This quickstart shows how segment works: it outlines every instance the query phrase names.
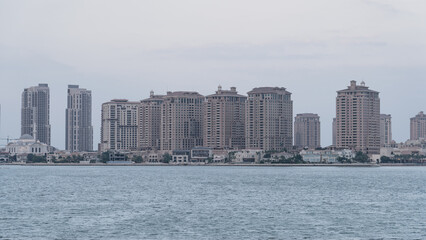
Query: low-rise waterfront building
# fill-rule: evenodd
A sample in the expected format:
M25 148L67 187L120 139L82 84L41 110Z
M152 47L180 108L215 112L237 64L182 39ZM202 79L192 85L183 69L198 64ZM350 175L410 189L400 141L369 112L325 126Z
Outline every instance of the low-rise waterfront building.
M233 153L233 157L232 162L239 163L259 163L261 160L263 156L264 151L260 149L245 149Z
M12 156L16 156L16 160L19 161L26 161L27 157L28 154L32 154L38 156L44 156L48 153L53 150L50 146L46 144L34 139L34 137L28 134L25 134L21 136L19 140L11 142L8 143L6 147L6 152L7 152Z
M313 163L336 163L339 157L340 157L348 159L352 159L355 157L355 153L351 150L331 150L327 149L325 150L303 150L299 153L302 157L304 162Z

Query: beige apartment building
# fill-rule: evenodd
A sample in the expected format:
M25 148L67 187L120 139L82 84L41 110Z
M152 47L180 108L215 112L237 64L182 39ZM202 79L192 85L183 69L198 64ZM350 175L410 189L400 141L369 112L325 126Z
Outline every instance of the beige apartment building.
M126 151L131 150L137 150L139 141L139 129L138 125L139 115L139 110L140 102L130 102L125 99L115 99L102 104L102 112L101 135L101 142L100 147L102 152L109 150L122 150Z
M196 92L191 92L179 91L177 92L168 92L163 98L163 102L161 106L161 127L160 131L161 137L160 141L161 145L161 150L169 151L176 150L189 150L196 146L203 146L203 112L204 96L203 96Z
M381 147L383 147L390 146L392 142L392 132L391 115L389 114L380 114L380 137Z
M222 86L219 86L215 94L207 95L204 110L204 121L205 125L204 130L204 146L214 149L241 149L245 148L245 102L247 97L238 94L235 87L231 87L230 90L222 90Z
M140 140L139 142L141 150L159 150L161 147L160 141L161 137L160 133L161 129L161 108L163 101L164 95L154 95L153 91L150 92L150 97L141 101L139 112L139 126Z
M294 145L298 147L302 147L315 148L321 147L320 138L320 118L317 114L309 113L304 113L302 114L297 114L295 118L294 125Z
M410 119L410 140L417 140L421 138L426 138L426 116L422 110L421 112L414 117Z
M337 91L336 106L336 144L338 148L345 148L363 152L367 154L380 154L380 105L379 92L374 91L365 86L363 81L360 86L356 84L356 81L351 81L349 87L343 90Z
M284 88L274 87L260 87L248 92L248 96L246 104L246 148L249 149L276 150L291 149L293 142L293 103L291 99L291 93Z

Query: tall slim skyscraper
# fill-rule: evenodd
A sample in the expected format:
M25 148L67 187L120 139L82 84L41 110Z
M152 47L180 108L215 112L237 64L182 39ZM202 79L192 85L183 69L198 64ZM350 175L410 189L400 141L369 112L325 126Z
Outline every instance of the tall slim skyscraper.
M380 133L381 147L389 146L392 142L392 130L391 119L391 115L387 114L380 114Z
M25 88L22 94L21 121L21 135L28 134L32 136L37 140L48 145L52 144L51 143L51 136L50 113L50 94L48 84L40 84L36 86L28 88Z
M293 103L291 99L291 93L284 88L274 87L260 87L248 92L248 96L246 104L246 148L251 148L267 150L274 150L291 149L293 141Z
M426 116L422 110L421 112L414 117L410 119L410 139L413 140L417 140L421 138L426 138Z
M167 92L167 94L163 99L161 110L162 111L161 118L161 150L189 150L196 146L203 146L203 112L204 96L203 96L196 92Z
M115 99L102 104L102 110L101 143L100 145L101 151L114 150L122 150L124 151L137 150L139 139L139 128L138 123L140 102L130 102L125 99Z
M317 114L309 113L304 113L302 114L297 114L295 118L294 127L294 145L299 147L303 147L314 148L321 147L320 138L320 118Z
M164 95L154 95L153 91L150 92L150 98L142 100L140 106L139 114L140 140L140 148L143 150L159 150L161 146L160 141L161 137L160 133L161 129L161 108L163 101Z
M204 120L205 121L204 138L204 145L214 149L245 149L245 102L247 97L238 94L235 87L233 87L229 90L222 90L222 86L219 86L218 91L214 94L206 96Z
M356 151L361 151L367 154L376 154L380 153L380 105L379 92L374 91L365 86L363 81L360 86L356 84L356 81L351 81L349 87L343 90L337 91L336 106L336 115L337 137L336 142L338 148L345 148L352 149Z
M92 102L91 91L81 88L77 85L68 85L67 98L66 121L66 136L65 143L66 149L72 152L91 151L93 150L93 138L92 115Z

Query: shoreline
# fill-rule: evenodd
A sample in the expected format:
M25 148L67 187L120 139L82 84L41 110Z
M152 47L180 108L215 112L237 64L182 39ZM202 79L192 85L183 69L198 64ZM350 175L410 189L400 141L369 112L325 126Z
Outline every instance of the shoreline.
M103 166L107 167L120 166L160 166L164 167L173 166L189 166L187 167L196 166L201 166L210 167L214 166L221 167L383 167L392 167L411 166L426 167L426 164L414 164L410 163L404 164L399 163L395 164L391 164L387 163L383 164L361 164L363 163L355 164L313 164L315 163L309 164L239 164L241 163L229 164L222 163L214 164L196 164L198 163L190 164L174 164L152 163L144 163L122 164L114 164L94 163L90 164L80 163L0 163L0 166L89 166L87 167L96 166Z

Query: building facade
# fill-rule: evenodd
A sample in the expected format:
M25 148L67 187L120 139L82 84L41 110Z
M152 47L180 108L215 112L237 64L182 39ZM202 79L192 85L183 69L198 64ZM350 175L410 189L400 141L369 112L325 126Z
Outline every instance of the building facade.
M161 106L161 129L160 131L161 137L160 141L161 145L161 150L169 151L176 150L189 150L196 146L203 146L203 112L204 96L203 96L196 92L167 92L163 99L163 102Z
M73 152L92 151L93 149L93 137L92 114L92 98L91 91L81 88L77 85L68 85L67 98L66 121L66 133L65 142L66 150Z
M317 114L309 113L304 113L302 114L297 114L295 118L294 125L294 145L298 147L302 147L315 148L321 147L320 138L320 118Z
M337 125L336 121L337 122L336 118L333 118L332 127L332 145L335 146L336 146L337 132Z
M417 140L421 138L426 138L426 116L422 110L421 112L414 117L410 119L410 140Z
M291 99L291 93L284 88L274 87L260 87L248 92L248 96L246 104L246 148L249 149L276 150L291 149L293 144L293 103Z
M164 95L154 95L153 91L150 92L150 98L142 100L140 106L139 114L140 142L139 142L141 150L159 150L161 147L160 141L161 137L160 133L161 129L161 108L163 101Z
M140 102L130 102L125 99L115 99L103 104L102 105L101 142L100 147L102 152L109 150L125 151L136 150L138 149L139 137L139 128L138 124L139 118L139 110Z
M336 106L336 146L339 148L352 149L350 150L361 151L367 154L380 154L380 105L379 92L374 91L365 86L363 81L360 86L356 84L356 81L351 81L349 87L343 90L337 91Z
M205 125L204 132L204 145L213 149L241 149L245 148L245 104L247 97L238 94L235 87L232 86L230 90L222 90L220 85L215 94L207 95L204 110L204 121Z
M34 139L46 144L49 145L51 144L51 136L50 113L50 93L49 89L48 84L40 84L36 86L24 89L22 94L21 111L21 135L27 134L35 138Z
M383 147L390 146L392 142L392 132L391 115L389 114L380 114L380 135L381 147Z

